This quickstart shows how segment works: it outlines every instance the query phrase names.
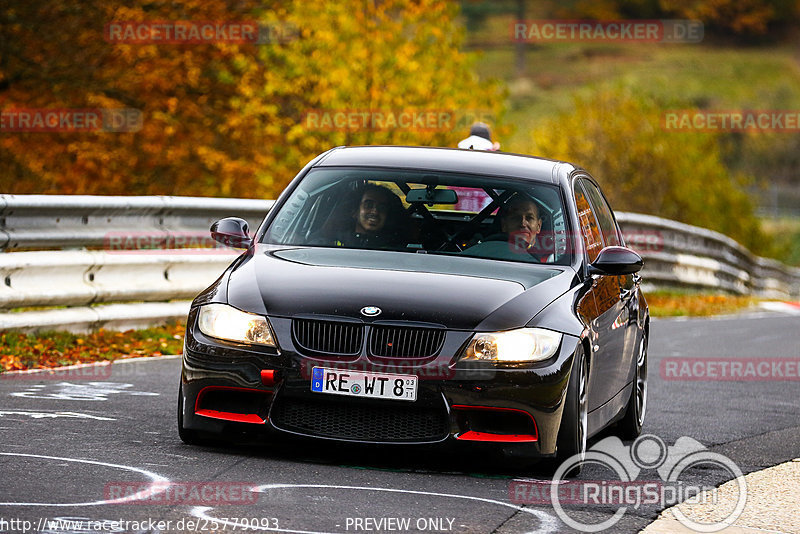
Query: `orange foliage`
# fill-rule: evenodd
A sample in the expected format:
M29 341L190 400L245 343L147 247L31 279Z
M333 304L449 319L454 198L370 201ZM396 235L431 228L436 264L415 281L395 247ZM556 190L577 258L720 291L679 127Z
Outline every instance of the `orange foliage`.
M130 108L142 111L142 129L136 132L5 132L0 135L0 192L9 193L112 194L168 194L273 198L312 156L338 144L430 144L452 146L467 133L468 123L447 131L315 131L302 123L308 109L481 109L496 117L502 101L495 85L480 83L472 73L470 57L459 51L462 36L455 22L457 5L436 0L339 1L335 2L225 0L220 2L151 0L63 0L56 2L10 1L0 5L0 110L43 108ZM291 36L266 43L138 44L108 42L103 27L114 21L187 21L257 21L266 28L295 28Z
M737 313L756 305L758 300L749 296L714 294L690 294L663 292L647 293L646 298L652 316L708 316Z

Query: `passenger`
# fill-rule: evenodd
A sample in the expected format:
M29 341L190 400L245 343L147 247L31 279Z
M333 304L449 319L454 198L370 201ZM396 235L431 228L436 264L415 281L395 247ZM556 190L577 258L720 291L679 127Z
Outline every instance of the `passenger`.
M346 227L335 233L332 245L336 246L358 248L389 248L406 245L403 238L405 230L403 223L406 215L400 198L387 187L374 184L365 184L354 192L355 206L351 212L352 222L348 223Z

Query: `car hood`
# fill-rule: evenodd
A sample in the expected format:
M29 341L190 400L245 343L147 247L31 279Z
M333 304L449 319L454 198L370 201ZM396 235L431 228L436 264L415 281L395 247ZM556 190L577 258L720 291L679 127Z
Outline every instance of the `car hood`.
M452 256L327 248L283 248L258 244L253 254L248 256L230 272L228 283L228 302L237 308L256 313L283 317L306 316L357 318L366 321L407 321L439 325L452 329L469 330L499 330L524 326L530 319L569 288L574 275L571 269ZM362 315L361 309L368 306L380 307L380 315L370 318Z

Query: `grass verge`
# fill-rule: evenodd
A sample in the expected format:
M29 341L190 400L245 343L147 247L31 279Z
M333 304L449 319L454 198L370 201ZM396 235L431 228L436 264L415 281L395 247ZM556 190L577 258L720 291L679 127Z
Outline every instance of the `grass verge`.
M9 331L0 333L0 373L5 371L55 367L83 363L147 356L159 356L169 354L180 354L182 350L185 325L181 323L172 323L165 326L121 332L102 330L89 334L75 334L57 331L32 334Z
M687 292L667 290L661 290L653 292L649 292L645 295L649 308L652 317L696 316L703 317L728 314L739 312L755 306L762 300L755 297L747 296L720 294L700 294Z

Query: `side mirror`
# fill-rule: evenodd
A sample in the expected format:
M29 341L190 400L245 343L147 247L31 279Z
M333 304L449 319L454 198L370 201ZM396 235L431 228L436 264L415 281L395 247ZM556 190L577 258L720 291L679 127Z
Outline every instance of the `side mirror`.
M636 273L642 269L644 261L636 252L628 248L617 246L610 246L601 250L594 262L589 265L589 274L614 275L623 275Z
M212 238L223 245L235 248L241 248L246 249L251 245L252 240L249 236L249 223L243 219L236 217L228 217L219 220L213 223L210 229Z

